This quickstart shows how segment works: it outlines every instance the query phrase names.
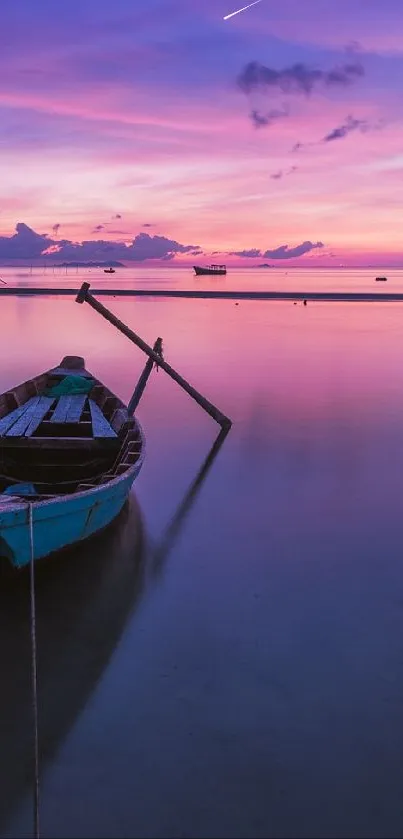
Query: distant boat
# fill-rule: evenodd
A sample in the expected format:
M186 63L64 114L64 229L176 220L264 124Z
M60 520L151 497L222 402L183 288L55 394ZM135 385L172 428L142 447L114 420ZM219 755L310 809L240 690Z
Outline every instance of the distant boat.
M106 273L110 274L115 273L115 269L113 267L109 267L104 269L104 273Z
M225 275L227 272L226 265L211 264L211 265L203 267L197 266L193 266L196 275Z
M379 276L374 279L378 282L385 282L387 281L387 277L383 276Z

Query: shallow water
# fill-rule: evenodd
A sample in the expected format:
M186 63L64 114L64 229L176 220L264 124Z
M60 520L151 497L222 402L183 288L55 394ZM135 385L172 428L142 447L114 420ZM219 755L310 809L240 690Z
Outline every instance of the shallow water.
M223 277L205 276L196 277L192 267L172 267L162 268L144 267L128 264L123 268L117 268L114 275L106 274L102 269L90 268L33 267L15 268L0 268L0 279L10 286L79 287L84 280L97 288L103 287L109 289L116 287L132 288L204 290L287 291L306 291L375 292L381 294L387 292L403 292L403 269L384 269L380 268L350 269L291 268L286 264L274 266L268 269L258 268L233 268L229 266L227 275ZM375 282L375 276L387 276L387 282Z
M167 360L233 419L234 426L190 500L188 496L219 429L162 371L154 374L138 411L148 442L147 459L136 485L146 543L140 559L136 542L137 514L133 506L105 543L92 543L71 554L72 570L52 570L56 580L42 596L44 649L47 611L65 615L56 631L52 622L53 654L43 653L43 704L53 709L51 743L43 757L41 782L42 834L54 837L266 837L401 836L403 830L402 771L403 693L403 597L401 512L403 480L403 335L401 306L394 304L308 304L170 300L102 300L151 343L161 334ZM1 298L0 391L58 362L64 354L84 354L89 368L126 400L144 363L139 351L94 312L68 298L40 298ZM31 795L16 769L23 746L10 749L10 735L0 750L8 762L14 790L2 802L5 837L32 835ZM2 693L0 716L16 725L20 708L11 690ZM89 583L98 551L106 581L99 608L98 586ZM86 681L73 651L85 649L96 663ZM2 621L2 650L9 631L15 644L16 616ZM30 688L26 660L21 656L21 695ZM83 562L83 594L75 612L71 607L81 583L77 562ZM120 556L130 596L118 576ZM69 688L55 690L61 672ZM115 581L108 600L108 572Z

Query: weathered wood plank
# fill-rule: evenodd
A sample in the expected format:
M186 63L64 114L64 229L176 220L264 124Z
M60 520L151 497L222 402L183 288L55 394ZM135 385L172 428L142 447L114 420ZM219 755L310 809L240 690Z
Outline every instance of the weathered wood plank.
M116 451L119 442L117 437L100 438L86 437L30 437L22 436L18 438L14 437L10 437L6 435L1 440L1 448L8 448L18 450L25 448L32 450L37 449L46 451L63 450L82 451L85 455L92 456L102 455L104 453L110 453L112 457Z
M50 419L51 422L64 423L66 420L67 413L71 403L72 395L61 395L58 399L55 409L51 418Z
M109 423L105 418L102 412L96 403L91 398L89 400L92 422L93 434L94 438L102 438L111 437L115 438L117 435Z
M85 404L87 396L86 394L76 394L72 396L72 401L66 417L66 422L77 423L79 422L84 409Z
M0 436L6 434L11 427L24 415L24 413L32 407L39 401L39 397L35 396L37 397L32 397L24 404L14 410L10 413L3 417L0 421Z
M25 432L25 436L29 437L35 432L38 427L53 404L54 400L54 397L41 396L39 400L38 404L35 408L32 414L32 418Z
M50 408L54 401L53 397L40 396L34 398L35 402L30 406L6 433L6 437L30 437L37 428Z
M50 421L54 423L79 422L84 406L86 398L86 394L72 394L68 395L64 395L59 397L56 407Z
M114 411L111 421L111 425L114 431L118 434L121 430L124 424L128 421L129 417L128 416L127 409L123 408L119 408Z

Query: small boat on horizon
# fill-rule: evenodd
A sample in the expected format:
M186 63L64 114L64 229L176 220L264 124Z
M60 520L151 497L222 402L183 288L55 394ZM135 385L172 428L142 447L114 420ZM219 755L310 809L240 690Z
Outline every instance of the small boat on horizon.
M385 282L387 281L387 277L383 276L377 276L375 279L375 281L380 282Z
M104 271L104 273L106 273L110 274L115 273L115 269L114 268L110 266L109 268L105 268Z
M35 560L82 541L110 524L122 510L132 485L143 464L145 440L140 424L132 417L123 402L85 368L84 358L68 355L57 366L0 395L0 558L8 560L14 568L21 568L31 561L31 549Z
M213 264L204 267L200 266L193 266L196 275L225 275L227 272L226 265Z

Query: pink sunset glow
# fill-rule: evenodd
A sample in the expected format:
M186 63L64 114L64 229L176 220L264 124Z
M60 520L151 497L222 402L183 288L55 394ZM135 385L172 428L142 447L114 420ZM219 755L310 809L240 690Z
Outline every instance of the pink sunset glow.
M231 10L225 0L159 2L151 0L141 10L127 0L113 3L74 0L62 14L51 17L24 0L17 10L3 9L4 26L12 35L1 55L0 261L40 258L43 254L90 258L108 247L109 256L144 263L189 265L197 259L249 266L263 262L285 265L400 265L403 261L400 218L403 157L401 150L401 76L403 53L397 33L402 10L397 0L389 0L358 11L345 1L328 10L317 0L302 4L287 0L278 9L266 1L226 22L221 18Z

